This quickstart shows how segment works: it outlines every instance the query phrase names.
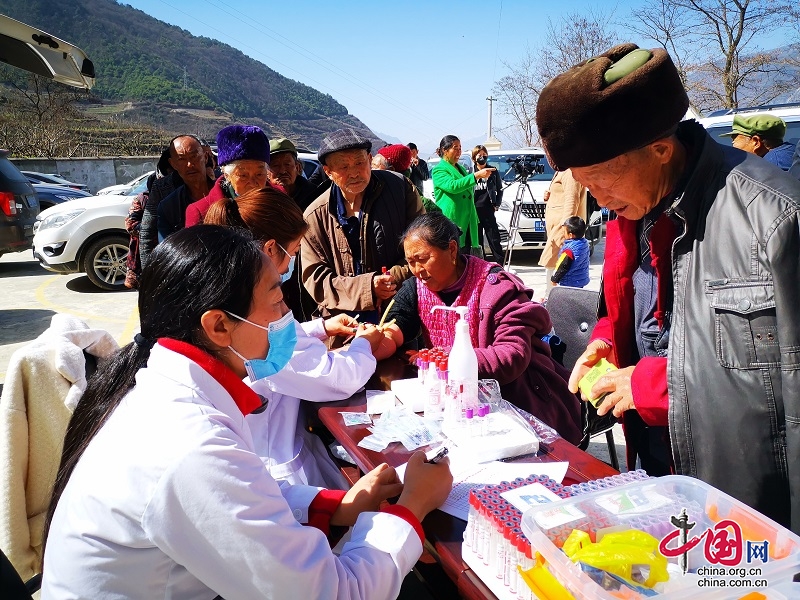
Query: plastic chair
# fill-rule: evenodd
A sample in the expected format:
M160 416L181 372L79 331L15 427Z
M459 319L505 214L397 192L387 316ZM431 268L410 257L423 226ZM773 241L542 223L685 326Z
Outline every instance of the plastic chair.
M556 334L565 346L562 363L567 369L571 370L587 346L593 329L597 321L597 313L599 301L599 293L591 290L556 285L551 291L547 301L547 307ZM619 464L612 429L618 420L610 413L602 417L598 416L595 408L587 402L582 402L583 424L583 437L578 446L583 450L587 448L591 437L605 433L612 468L619 470Z

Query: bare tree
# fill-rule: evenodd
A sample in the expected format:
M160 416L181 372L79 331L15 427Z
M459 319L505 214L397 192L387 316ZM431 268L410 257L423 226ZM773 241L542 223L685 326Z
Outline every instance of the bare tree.
M694 108L703 111L718 108L735 108L741 105L753 105L769 102L792 87L792 79L786 62L778 51L765 51L758 44L760 37L785 25L792 6L782 0L660 0L658 2L633 11L629 29L658 43L669 51L681 73Z
M613 11L592 10L585 14L574 12L564 16L556 22L549 19L546 33L541 43L532 49L528 48L517 63L503 62L509 73L498 80L491 93L498 98L498 110L506 119L507 125L498 129L505 133L513 143L522 146L530 146L539 141L535 126L535 110L540 91L548 81L558 74L585 60L598 55L618 43L619 39L612 25Z

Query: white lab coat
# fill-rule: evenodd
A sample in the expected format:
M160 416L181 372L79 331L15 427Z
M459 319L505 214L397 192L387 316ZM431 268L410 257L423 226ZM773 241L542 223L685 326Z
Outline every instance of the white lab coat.
M348 489L347 483L319 437L305 430L305 419L300 415L301 399L313 402L322 402L346 399L363 387L375 371L376 365L369 342L361 338L354 339L349 348L330 352L321 340L327 338L321 318L304 323L296 323L297 343L292 358L286 367L271 377L253 382L245 380L255 392L268 399L267 409L261 413L248 415L246 419L251 431L256 450L274 478L294 484L303 484L336 489Z
M307 508L317 491L314 487L281 485L271 477L255 450L249 426L229 394L213 377L188 358L156 345L146 367L138 372L135 385L88 446L68 482L54 516L47 545L42 592L42 599L82 598L127 599L145 598L198 599L223 596L226 600L276 598L395 598L402 580L422 553L421 541L409 522L387 513L362 513L352 531L352 537L338 558L331 552L326 536L316 528L300 525L307 520Z

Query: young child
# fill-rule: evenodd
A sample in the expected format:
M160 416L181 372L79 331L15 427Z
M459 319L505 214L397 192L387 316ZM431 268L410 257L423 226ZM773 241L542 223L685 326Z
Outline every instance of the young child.
M589 269L590 249L589 242L585 238L586 224L583 219L577 216L568 218L562 225L566 230L566 238L560 249L554 273L551 278L552 284L581 288L589 283Z

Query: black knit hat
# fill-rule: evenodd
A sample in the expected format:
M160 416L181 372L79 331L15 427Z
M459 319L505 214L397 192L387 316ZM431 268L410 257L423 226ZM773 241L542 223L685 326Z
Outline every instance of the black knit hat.
M667 52L663 49L641 50L634 44L618 45L597 57L585 61L552 79L543 89L537 103L536 122L548 160L553 168L559 171L603 162L646 145L672 132L685 114L689 105L688 97L678 72Z
M372 144L370 140L364 137L355 130L350 128L337 130L329 134L322 140L318 154L318 159L321 164L326 164L326 159L328 155L334 152L345 150L358 149L364 149L368 152L371 150Z

